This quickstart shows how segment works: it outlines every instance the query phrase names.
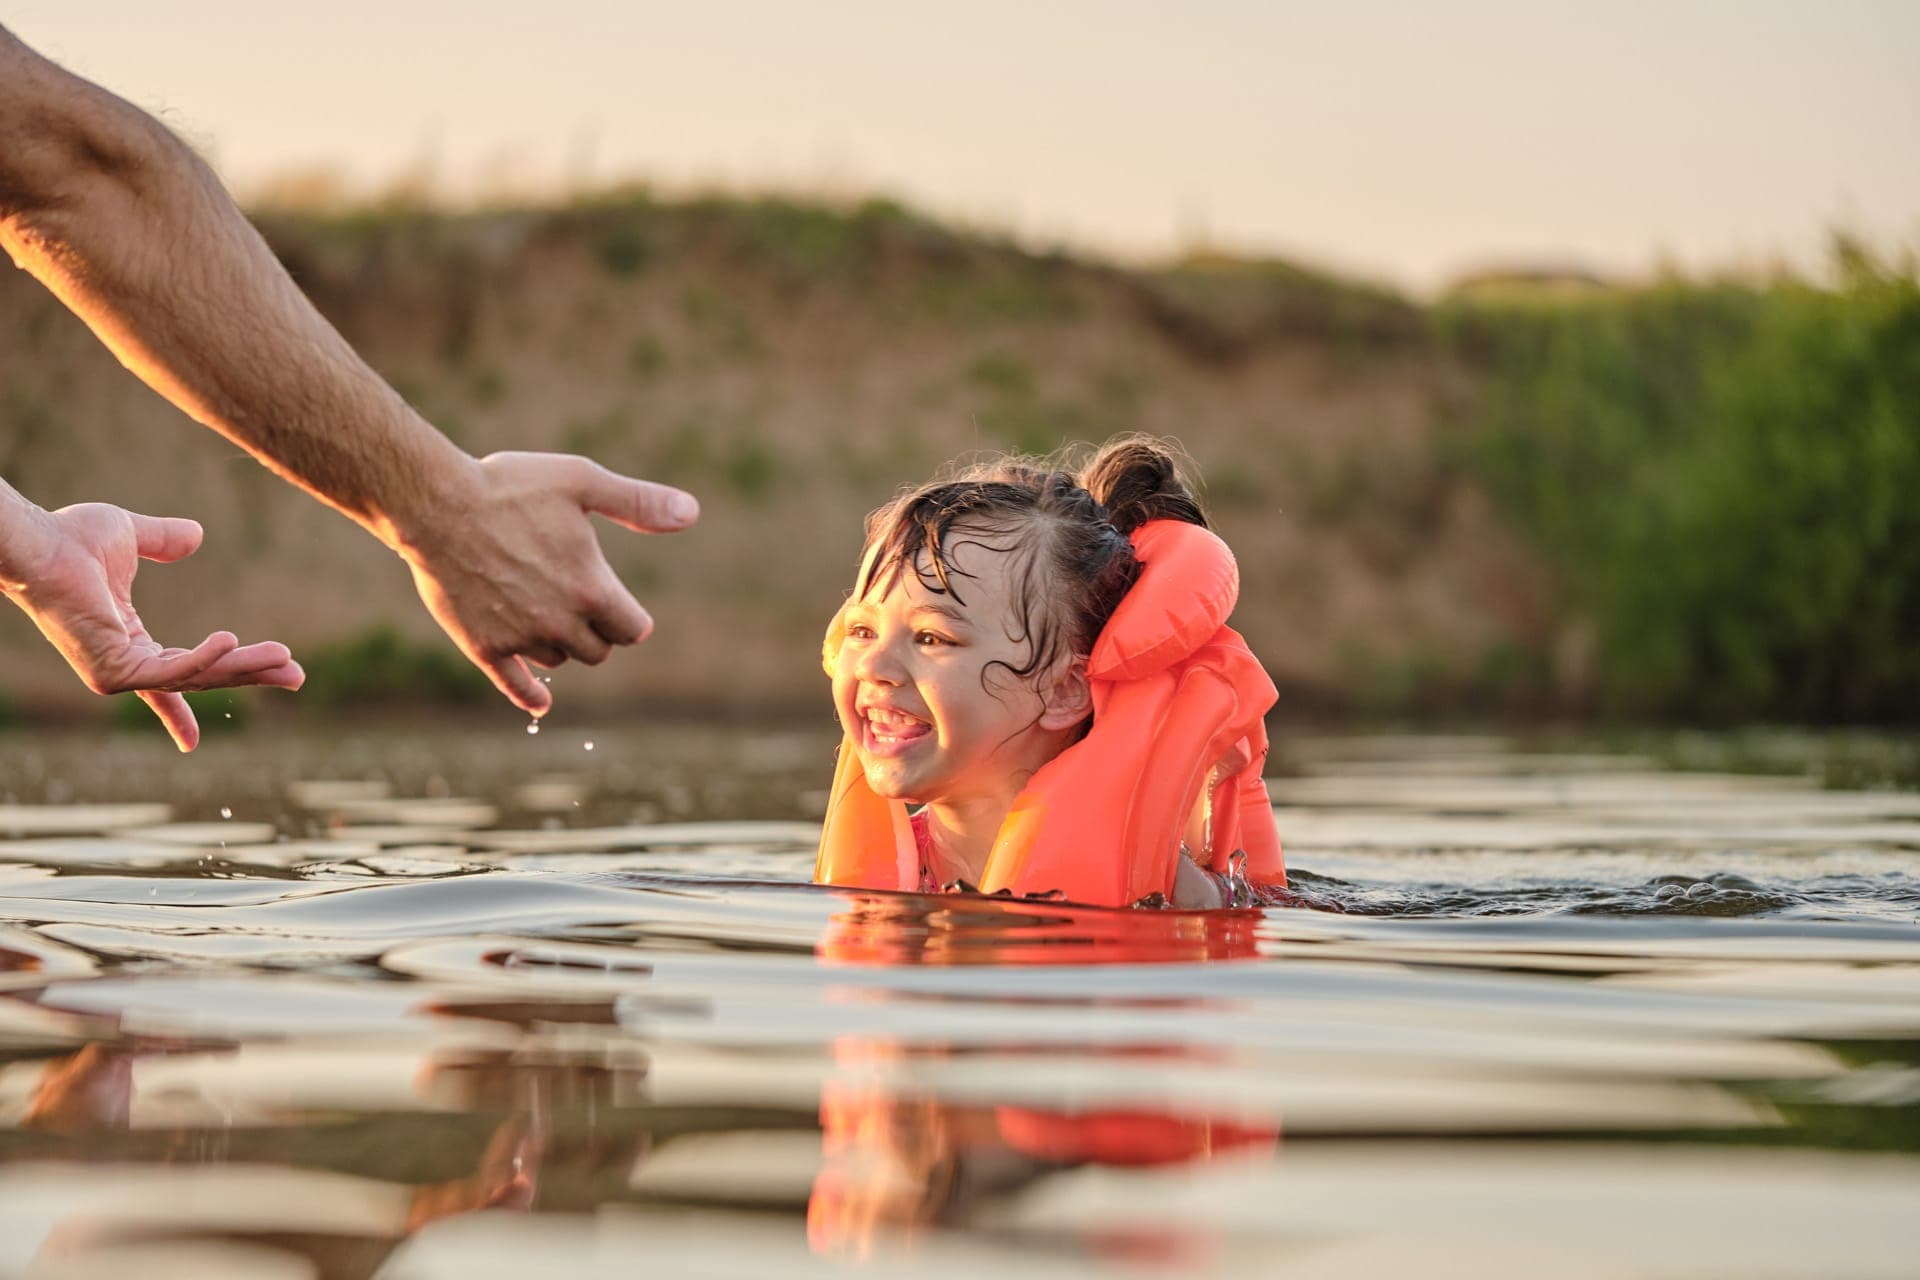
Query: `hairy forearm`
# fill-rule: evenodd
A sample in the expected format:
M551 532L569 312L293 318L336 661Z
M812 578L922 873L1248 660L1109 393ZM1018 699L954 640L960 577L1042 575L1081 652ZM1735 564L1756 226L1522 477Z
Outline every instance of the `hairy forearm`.
M435 508L455 502L468 458L408 407L308 302L207 166L167 130L136 108L42 61L0 30L0 76L13 82L0 92L0 246L79 315L129 369L175 405L398 548L435 519Z
M0 246L80 315L126 366L185 412L247 449L272 469L359 521L405 558L424 605L460 648L517 706L538 716L551 706L551 694L526 663L599 662L648 635L652 621L608 565L591 520L598 514L637 532L673 532L698 519L693 495L613 473L584 457L512 452L471 459L412 411L309 304L204 164L149 116L43 60L0 27ZM225 632L182 654L159 649L131 619L126 599L137 558L177 559L199 544L200 527L90 503L48 514L0 503L0 537L10 515L29 530L51 522L66 533L70 572L39 575L85 587L28 608L93 687L140 689L186 749L194 726L178 690L238 683L299 684L300 672L280 647L240 646Z

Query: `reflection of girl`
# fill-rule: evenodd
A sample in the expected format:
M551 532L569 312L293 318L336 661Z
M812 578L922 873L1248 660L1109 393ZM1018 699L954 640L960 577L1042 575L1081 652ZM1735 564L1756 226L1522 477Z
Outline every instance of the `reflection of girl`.
M971 1072L975 1086L1000 1079L997 1056L1060 1057L1075 1068L1106 1061L1116 1069L1207 1056L1191 1046L1148 1042L1104 1045L919 1043L879 1036L845 1036L833 1043L834 1074L821 1086L822 1164L808 1200L808 1241L818 1252L866 1257L882 1244L908 1244L925 1228L965 1226L994 1206L1015 1204L1034 1185L1081 1166L1164 1167L1194 1164L1231 1154L1258 1159L1278 1147L1278 1117L1210 1116L1207 1098L1195 1097L1179 1108L1132 1104L1088 1110L990 1100L976 1087L960 1087L964 1100L945 1097L936 1081ZM932 966L1027 963L1120 964L1226 961L1257 955L1252 912L1173 913L1112 911L993 899L876 895L856 898L832 920L818 952L827 965ZM1207 1227L1149 1231L1087 1241L1101 1255L1157 1264L1204 1262L1214 1245Z
M808 1199L808 1241L817 1252L867 1257L883 1238L900 1244L921 1228L962 1224L984 1203L1028 1185L1059 1166L1035 1160L1001 1143L993 1108L950 1105L932 1097L897 1094L879 1086L830 1081L823 1085L821 1100L823 1162ZM863 1059L899 1056L886 1041L842 1040L835 1047L843 1068Z
M1119 700L1107 694L1122 678L1096 647L1145 572L1159 572L1152 606L1180 624L1160 646L1171 654L1140 673L1184 697L1173 661L1210 663L1202 694L1212 721L1193 737L1178 768L1143 771L1141 783L1190 789L1156 857L1167 873L1143 878L1151 887L1111 906L1151 895L1187 908L1229 905L1234 891L1224 874L1234 850L1209 847L1221 830L1238 835L1239 796L1260 791L1245 813L1249 829L1272 822L1257 770L1266 745L1260 718L1272 702L1272 686L1237 636L1220 625L1238 587L1230 555L1205 529L1206 520L1173 452L1154 440L1128 436L1108 444L1076 475L1043 461L1004 459L910 492L871 516L860 578L829 632L826 656L846 745L833 803L849 808L870 798L923 805L910 821L919 874L882 886L823 859L816 879L922 891L993 885L990 864L1041 769L1096 733ZM1180 555L1170 555L1165 569L1143 570L1142 535L1158 530L1170 547L1198 546L1198 581L1179 581ZM1168 705L1154 705L1131 742L1119 728L1096 744L1102 752L1144 754L1168 717ZM1276 841L1255 871L1283 884ZM1070 886L1046 885L1084 901Z
M1016 1204L1030 1188L1087 1165L1133 1168L1195 1164L1230 1155L1252 1159L1270 1157L1277 1147L1278 1127L1251 1127L1140 1110L1077 1114L1002 1106L968 1105L879 1084L826 1083L821 1100L823 1163L811 1190L807 1212L808 1244L821 1254L870 1258L881 1245L906 1246L928 1228L965 1227L993 1207ZM1095 1254L1141 1262L1200 1262L1214 1251L1216 1229L1198 1222L1188 1229L1156 1225L1122 1237L1108 1233L1087 1240ZM882 1041L843 1040L835 1049L843 1068L865 1056L908 1055ZM943 1050L920 1050L911 1056L922 1061L947 1056Z

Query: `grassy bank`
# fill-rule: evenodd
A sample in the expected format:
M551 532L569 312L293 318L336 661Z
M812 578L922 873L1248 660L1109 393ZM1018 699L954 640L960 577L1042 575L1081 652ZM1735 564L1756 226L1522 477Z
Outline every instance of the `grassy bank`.
M707 512L699 528L671 539L607 538L614 565L660 622L643 650L555 683L594 707L689 705L732 716L822 701L817 634L851 577L862 513L955 455L1144 431L1177 436L1200 462L1216 521L1241 558L1244 597L1235 618L1283 688L1283 713L1376 718L1620 717L1910 720L1920 715L1916 604L1916 291L1914 270L1845 250L1836 288L1790 282L1478 291L1435 305L1299 264L1202 254L1152 269L1126 268L953 227L885 201L669 200L635 189L548 207L452 213L414 207L261 211L262 232L324 313L427 416L467 449L560 448L697 491ZM0 275L0 349L17 354L0 385L0 474L47 506L90 498L201 518L208 541L191 561L142 573L142 609L157 634L192 637L222 626L291 643L315 677L301 713L409 701L492 704L422 617L402 569L352 528L283 486L141 389L59 305L18 272ZM88 697L22 619L0 629L14 718L84 713Z

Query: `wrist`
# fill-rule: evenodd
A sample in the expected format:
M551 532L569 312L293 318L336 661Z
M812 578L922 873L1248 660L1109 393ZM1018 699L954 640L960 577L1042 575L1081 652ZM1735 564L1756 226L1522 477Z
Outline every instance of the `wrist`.
M41 575L40 566L45 564L58 537L50 514L0 480L0 592L10 597L21 597Z
M407 465L395 468L390 483L377 496L362 524L390 549L411 562L433 546L445 530L477 506L482 479L480 463L422 419L417 419L421 430L414 435L421 445Z

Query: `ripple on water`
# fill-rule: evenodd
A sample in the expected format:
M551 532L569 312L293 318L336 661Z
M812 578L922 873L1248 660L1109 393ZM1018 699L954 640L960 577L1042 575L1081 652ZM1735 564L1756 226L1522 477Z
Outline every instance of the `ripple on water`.
M164 804L137 803L133 804L110 804L0 805L0 837L18 838L47 835L88 835L164 823L172 817L171 806Z
M184 822L145 827L130 827L115 833L127 839L166 845L212 848L273 843L279 835L278 827L268 822L220 821L200 823Z
M884 1255L920 1273L1078 1274L1160 1268L1228 1275L1431 1273L1458 1259L1463 1274L1906 1275L1920 1237L1911 1191L1920 1181L1920 884L1907 840L1920 812L1910 797L1841 797L1766 780L1658 775L1589 758L1508 757L1477 739L1420 761L1403 742L1275 784L1296 879L1288 908L1212 913L1099 911L1056 904L848 892L807 886L817 825L783 820L606 825L700 789L601 803L611 774L580 771L578 734L519 745L566 755L566 772L475 787L427 752L410 782L302 782L284 788L315 838L282 841L269 823L172 824L170 812L45 814L36 837L0 844L0 1113L13 1153L0 1175L0 1270L19 1270L40 1247L78 1249L75 1265L151 1273L175 1247L187 1274L270 1273L299 1249L380 1257L405 1274L630 1273L638 1252L731 1275L827 1270L805 1247ZM739 755L742 770L814 768L811 745L782 742ZM519 830L576 803L595 814L579 827ZM169 1245L124 1246L141 1218L167 1222ZM622 768L622 742L603 733L596 769Z

